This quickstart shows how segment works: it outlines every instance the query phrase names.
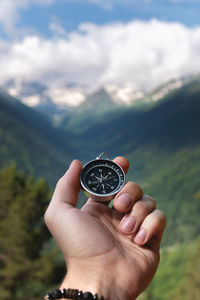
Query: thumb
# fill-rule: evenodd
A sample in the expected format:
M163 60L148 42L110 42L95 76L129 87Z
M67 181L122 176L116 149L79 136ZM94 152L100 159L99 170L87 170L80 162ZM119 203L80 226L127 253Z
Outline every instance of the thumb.
M46 224L49 229L56 240L61 246L61 240L63 240L63 234L61 234L64 228L58 224L63 224L60 222L67 211L76 205L78 197L80 190L80 175L82 167L80 161L74 160L67 171L59 180L57 184L51 201L45 213L44 218Z
M54 205L58 204L59 205L65 204L70 207L75 207L78 197L80 190L80 175L82 168L81 162L77 160L73 160L69 168L65 174L59 180L56 186L52 199L51 203Z

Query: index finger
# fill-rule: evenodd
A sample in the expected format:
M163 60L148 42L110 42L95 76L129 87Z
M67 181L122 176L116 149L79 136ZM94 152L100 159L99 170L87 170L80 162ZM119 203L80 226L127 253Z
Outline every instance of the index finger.
M126 157L121 156L117 156L117 157L113 159L114 162L121 166L121 168L125 171L123 172L127 173L130 165L128 159L124 158Z

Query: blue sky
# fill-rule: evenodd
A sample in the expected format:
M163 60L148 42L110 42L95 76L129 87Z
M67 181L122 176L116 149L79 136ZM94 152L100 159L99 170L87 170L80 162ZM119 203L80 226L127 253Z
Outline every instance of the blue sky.
M138 95L154 88L172 79L199 74L200 70L200 0L183 1L179 0L31 0L0 0L0 87L6 88L9 92L18 97L25 98L36 103L41 98L49 97L55 101L63 102L67 101L77 103L83 99L85 93L91 92L101 87L106 87L112 94L120 89L120 93L126 95L134 93ZM33 86L39 86L40 96Z
M23 8L19 9L19 18L16 26L19 28L29 27L29 29L35 30L39 34L46 36L50 36L51 32L48 25L52 22L57 22L64 27L67 31L76 30L80 23L89 22L100 25L119 21L128 22L134 19L147 20L154 18L160 20L172 22L177 21L182 23L189 27L200 25L200 1L162 0L140 0L104 1L70 0L72 1L64 0L59 0L55 1L49 1L45 4L41 4L46 1L38 1L30 3L29 5Z

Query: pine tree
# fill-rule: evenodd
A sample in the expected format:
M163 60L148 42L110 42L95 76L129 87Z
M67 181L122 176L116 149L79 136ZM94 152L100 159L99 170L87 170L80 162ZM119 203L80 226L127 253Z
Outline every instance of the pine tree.
M24 299L34 300L38 299L48 286L56 283L54 276L54 261L58 254L55 248L50 251L45 251L45 247L48 243L50 236L43 222L43 215L50 196L50 191L45 181L41 180L36 181L31 177L27 177L22 173L16 170L15 166L4 169L0 171L0 283L0 290L1 300L15 299L26 300Z

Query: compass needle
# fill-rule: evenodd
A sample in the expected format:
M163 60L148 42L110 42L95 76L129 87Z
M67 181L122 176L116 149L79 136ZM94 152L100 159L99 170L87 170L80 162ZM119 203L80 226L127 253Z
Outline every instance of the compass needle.
M109 159L107 153L107 159L102 159L103 153L95 160L88 162L83 168L81 174L81 185L84 191L89 192L90 197L98 201L108 201L112 199L115 195L115 194L119 192L124 185L125 181L125 174L123 170L120 166Z

